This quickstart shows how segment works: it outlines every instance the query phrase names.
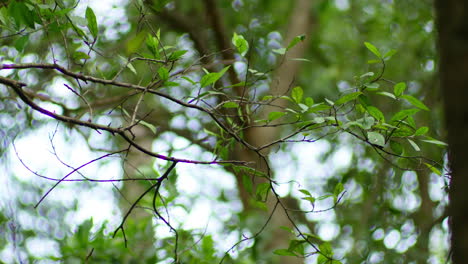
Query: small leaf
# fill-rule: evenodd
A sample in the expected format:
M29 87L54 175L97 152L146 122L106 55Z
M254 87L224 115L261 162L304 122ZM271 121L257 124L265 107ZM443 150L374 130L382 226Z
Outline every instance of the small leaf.
M249 194L253 194L253 188L252 179L246 175L243 175L242 178L243 185L245 189Z
M286 53L286 49L284 48L280 48L278 49L274 49L272 50L273 52L278 54L283 55Z
M364 42L364 43L368 50L372 52L375 55L380 58L382 57L381 54L375 46L368 42Z
M387 60L391 58L397 51L398 50L392 49L388 51L383 57L383 58Z
M89 55L83 52L77 51L78 52L74 52L72 56L73 58L73 59L77 60L84 59L88 59L90 58Z
M200 82L201 87L204 87L210 85L214 83L224 75L226 71L231 67L229 66L228 66L224 68L219 72L211 73L209 73L203 76Z
M229 102L225 102L223 105L224 108L238 108L239 106L236 102L230 101Z
M431 171L440 176L442 176L442 172L438 169L430 164L426 163L424 163Z
M432 139L428 140L420 140L422 141L433 144L446 147L447 145L448 147L448 144L444 142L438 140Z
M377 108L372 106L368 106L366 110L370 115L379 121L384 122L385 122L385 118L383 113Z
M409 116L411 116L420 111L419 109L406 109L398 112L391 118L391 121L398 121L406 119Z
M158 74L161 80L164 81L168 80L169 78L169 71L164 67L160 67L158 70Z
M377 92L376 94L389 97L393 99L396 99L396 96L394 94L387 92Z
M140 120L139 123L146 127L154 134L158 133L157 132L156 126L153 125L143 120Z
M429 130L429 128L424 126L419 128L418 128L415 133L414 135L416 136L420 136L426 134Z
M361 92L352 92L354 93L350 93L343 96L336 101L335 102L334 104L337 105L345 104L346 103L357 98L358 97L363 93Z
M325 122L325 118L321 117L315 117L313 120L316 124L320 124Z
M249 44L248 43L242 35L238 35L235 31L232 40L232 42L237 49L239 53L243 56L245 56L249 48Z
M300 41L304 41L305 39L305 35L301 35L294 37L288 45L286 49L287 50L291 49L293 47L299 43Z
M408 138L407 139L408 141L415 150L416 151L420 151L420 149L418 145L412 140Z
M397 96L398 97L402 95L406 88L406 83L402 82L395 84L394 87L394 92L395 96Z
M305 104L309 107L311 107L314 103L314 102L313 98L309 97L306 97L305 100Z
M303 95L303 89L301 87L297 86L293 88L291 93L291 97L297 104L301 103Z
M308 113L312 113L316 112L330 109L331 107L323 103L318 103L320 104L316 104L312 106L308 109Z
M418 99L410 95L403 95L400 97L406 100L413 105L419 108L424 110L429 111L429 108L425 105Z
M372 64L381 63L381 60L369 60L368 59L367 64Z
M333 196L334 194L334 203L336 203L339 196L344 190L344 187L342 183L340 182L335 186Z
M268 116L268 120L271 121L275 120L287 114L284 112L270 112Z
M366 73L361 75L360 78L360 79L364 79L365 78L374 76L376 74L373 72L368 72Z
M312 196L310 192L308 190L304 189L299 189L300 192L308 196Z
M175 51L169 55L168 60L171 61L175 61L179 59L186 53L187 53L187 50L177 50Z
M14 43L14 47L15 47L17 51L22 52L24 49L29 40L29 38L28 34L17 39Z
M98 26L95 14L91 8L89 7L87 7L85 17L86 15L87 22L87 26L94 39L96 39L98 35Z
M385 146L385 140L384 136L377 132L368 132L367 134L369 142L376 145L381 146Z
M368 88L373 89L377 89L381 86L377 83L376 82L372 83L367 83L363 85L366 86Z
M259 201L266 201L268 194L270 190L270 184L268 183L262 183L258 185L256 191L256 199Z
M390 140L390 147L395 154L397 155L401 155L403 153L403 149L402 145L398 142L393 140Z

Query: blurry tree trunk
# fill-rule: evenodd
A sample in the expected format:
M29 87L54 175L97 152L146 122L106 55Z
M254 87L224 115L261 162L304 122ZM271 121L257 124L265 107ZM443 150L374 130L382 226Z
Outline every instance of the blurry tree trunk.
M312 28L312 12L311 7L313 1L307 0L296 0L290 16L289 24L286 30L287 34L283 45L287 46L290 41L295 37L302 34L306 34L306 41L299 44L287 53L281 65L280 64L272 78L273 82L270 87L270 94L274 96L286 95L293 84L295 78L298 74L300 70L300 62L292 59L305 57L304 56ZM288 248L288 243L291 234L280 228L280 226L287 226L292 227L290 221L282 208L278 207L273 216L267 228L262 235L268 242L265 246L265 251L270 252L276 249ZM251 127L245 131L245 140L256 147L262 146L275 140L279 137L280 132L278 127ZM256 169L268 174L267 166L258 155L258 154L239 146L234 153L234 159L250 161ZM243 185L242 175L237 175L237 184L242 201L247 214L252 210L250 202L252 198ZM270 111L278 111L277 106L282 107L287 107L287 101L283 100L278 100L274 102L275 106L267 106L261 114L263 118L267 116ZM292 257L281 257L280 263L303 263L303 259ZM267 201L267 205L270 211L275 207L276 199L271 194ZM292 199L284 199L285 205L289 208L297 207L297 204L286 204ZM264 149L261 154L267 156L270 149ZM266 179L255 179L257 185Z
M435 5L438 18L440 65L441 87L445 105L445 119L448 132L449 154L449 163L451 171L451 179L449 193L450 204L449 209L451 236L451 257L454 264L466 263L468 259L468 197L466 189L468 185L468 163L466 159L466 152L468 148L468 33L468 2L461 0L438 0Z

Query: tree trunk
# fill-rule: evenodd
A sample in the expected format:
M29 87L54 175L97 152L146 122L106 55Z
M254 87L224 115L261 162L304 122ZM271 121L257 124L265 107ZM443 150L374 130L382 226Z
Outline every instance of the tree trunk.
M468 2L460 0L437 0L436 9L438 20L441 88L444 101L446 125L448 130L449 158L451 177L449 193L450 204L449 209L451 236L451 257L454 264L466 263L468 259L468 195L466 195L466 186L468 186L468 163L465 156L468 146L468 47Z

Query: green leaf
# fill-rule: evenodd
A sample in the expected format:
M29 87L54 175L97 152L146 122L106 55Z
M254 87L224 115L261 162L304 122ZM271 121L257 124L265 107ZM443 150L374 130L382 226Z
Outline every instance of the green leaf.
M367 134L369 142L376 145L381 146L385 146L385 140L384 136L377 132L368 132Z
M418 145L412 140L408 138L407 139L408 141L414 149L416 151L420 151L420 149Z
M394 154L399 155L401 155L403 152L403 147L399 142L392 140L390 140L390 147L394 153Z
M368 42L364 42L364 43L368 50L372 52L375 55L380 58L382 57L381 54L375 46Z
M235 31L232 40L232 42L237 49L239 53L243 56L245 56L249 48L249 44L248 43L242 35L238 35Z
M320 104L316 104L310 107L309 108L307 112L309 113L313 113L315 112L327 110L331 108L330 106L323 103L318 103Z
M432 139L428 140L420 140L422 141L433 144L440 146L446 147L447 145L448 147L448 144L444 142L438 140Z
M391 58L397 51L398 50L392 49L388 51L383 57L383 58L387 60Z
M399 126L399 128L395 130L395 131L392 135L392 136L397 137L406 137L410 136L414 134L414 129L409 125L405 123L401 123Z
M242 179L243 185L246 190L249 194L253 194L253 186L252 179L248 176L244 174L242 177Z
M280 48L278 49L274 49L272 50L273 52L278 54L283 55L285 54L287 50L284 48Z
M169 71L164 67L160 67L157 72L159 76L162 81L165 81L169 79Z
M291 97L297 104L301 103L303 95L303 89L301 87L297 86L293 88L291 93Z
M238 103L231 101L227 101L229 102L225 102L223 105L224 108L237 108L239 107Z
M389 97L393 99L396 99L396 96L394 94L387 92L377 92L376 94Z
M308 105L306 106L310 107L315 104L314 103L314 102L313 98L309 97L306 97L305 100L305 105Z
M304 189L299 189L300 192L308 196L312 196L312 195L308 190Z
M429 108L421 102L421 101L414 97L410 95L403 95L400 97L406 100L413 105L419 108L424 110L429 111Z
M420 111L419 109L406 109L398 112L391 118L391 121L398 121L406 119L409 116L411 116Z
M400 97L402 95L406 88L406 83L402 82L395 84L393 88L394 88L394 92L395 96Z
M23 24L33 29L35 28L34 23L34 13L22 2L12 1L8 6L8 11L9 15L13 18L17 27L19 27Z
M419 128L418 128L415 133L414 135L416 136L420 136L426 134L429 130L429 128L424 126Z
M377 120L383 122L385 122L385 118L383 113L377 108L373 106L368 106L367 109L366 109L369 114Z
M284 116L285 115L287 114L284 112L270 112L268 115L268 120L271 121L275 120Z
M354 93L350 93L343 96L336 101L335 102L334 104L337 105L345 104L346 103L357 98L358 97L363 93L361 92L352 92Z
M14 47L15 47L17 51L22 52L24 49L29 40L29 38L28 34L17 39L14 43Z
M229 65L221 70L220 72L210 73L207 74L203 76L200 82L201 87L205 87L209 85L213 84L225 74L225 73L231 66Z
M432 164L424 163L431 171L440 176L442 176L442 172L437 168L431 165Z
M266 201L268 194L270 190L270 184L268 183L262 183L258 185L256 191L256 199L259 201Z
M373 89L377 89L381 86L377 83L376 82L372 83L367 83L363 85L366 86L368 89L369 87L369 90Z
M168 60L171 61L175 61L179 59L186 53L187 53L188 50L177 50L175 51L169 55Z
M366 73L361 75L360 78L361 79L362 79L374 76L376 74L373 72L368 72Z
M87 7L85 15L87 20L87 26L94 39L96 39L98 35L98 26L95 14L91 8L89 7Z
M334 203L336 203L339 196L344 190L344 187L342 183L340 182L335 186L333 195L334 197Z
M152 54L155 58L159 58L159 42L158 38L155 37L149 34L146 40L146 44L148 49Z
M157 132L156 126L154 126L154 125L147 122L143 120L140 120L139 123L146 127L154 134L158 133Z
M77 51L78 52L74 52L72 56L74 60L88 59L90 58L89 55L83 52Z
M301 35L294 37L290 42L287 47L286 50L288 50L295 46L300 42L305 40L305 35Z

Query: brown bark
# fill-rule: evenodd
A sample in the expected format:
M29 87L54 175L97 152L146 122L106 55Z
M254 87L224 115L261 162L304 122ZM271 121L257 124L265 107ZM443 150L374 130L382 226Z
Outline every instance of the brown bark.
M468 146L468 47L468 2L461 0L438 0L435 5L438 19L440 62L441 89L445 105L445 116L446 126L448 130L449 160L451 171L451 179L449 193L450 204L449 209L451 236L451 257L454 264L466 263L468 256L468 196L465 189L468 185L468 163L465 156Z

